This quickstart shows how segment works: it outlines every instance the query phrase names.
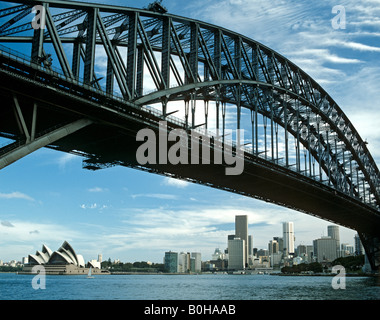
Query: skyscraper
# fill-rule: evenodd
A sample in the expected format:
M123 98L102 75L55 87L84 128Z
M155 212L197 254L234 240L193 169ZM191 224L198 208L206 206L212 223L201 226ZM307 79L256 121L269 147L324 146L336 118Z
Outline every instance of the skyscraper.
M201 272L201 253L197 252L192 252L191 254L191 258L194 262L194 268L191 268L191 271L194 272Z
M279 252L279 245L277 241L275 240L270 240L269 244L268 245L269 254L275 253Z
M283 238L284 254L285 256L294 254L295 250L294 249L295 236L294 235L294 227L293 222L284 222L283 225Z
M235 217L235 237L244 240L244 263L246 267L248 264L248 243L249 245L248 238L248 216L246 215L238 215L236 216Z
M165 256L164 260L165 268L168 272L175 273L179 272L178 271L178 253L169 251L170 252L165 252Z
M253 255L253 237L254 236L250 235L248 237L248 257Z
M364 250L363 246L361 242L360 238L358 234L357 233L354 237L355 247L355 255L361 255L365 253Z
M328 231L328 236L337 241L337 257L340 257L340 240L339 231L339 227L335 225L330 225L327 227Z
M178 255L178 272L182 273L186 273L190 271L191 267L190 262L190 253L182 252Z
M336 248L337 244L337 240L330 237L322 237L322 238L314 240L313 242L314 250L318 262L322 262L327 261L331 262L337 258L337 252Z
M232 240L228 240L228 269L231 270L241 270L245 268L245 263L246 259L245 254L245 241L241 239L236 237L236 238Z

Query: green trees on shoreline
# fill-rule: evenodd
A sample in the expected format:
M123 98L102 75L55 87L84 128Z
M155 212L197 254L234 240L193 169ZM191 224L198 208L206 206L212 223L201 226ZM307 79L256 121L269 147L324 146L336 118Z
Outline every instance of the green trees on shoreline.
M144 261L140 262L136 262L132 263L128 262L124 263L121 262L117 263L112 263L110 259L107 261L103 261L101 265L102 269L106 269L112 272L165 272L164 264L152 263L151 264Z
M339 258L328 264L322 264L317 262L309 263L310 264L304 263L296 265L283 267L280 271L285 274L296 273L321 273L325 270L328 269L328 265L332 266L339 265L343 266L346 270L346 272L351 272L360 273L365 262L364 259L364 255L357 256L352 256L341 258Z

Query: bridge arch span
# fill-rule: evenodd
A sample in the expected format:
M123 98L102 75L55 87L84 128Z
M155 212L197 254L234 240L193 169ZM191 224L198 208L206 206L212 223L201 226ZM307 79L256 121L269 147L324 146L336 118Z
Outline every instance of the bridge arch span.
M96 169L118 164L169 175L264 199L333 221L353 228L357 226L364 242L371 243L380 236L380 172L364 141L343 111L326 91L299 67L277 52L254 40L227 29L196 20L170 14L162 10L156 11L60 0L13 0L6 9L0 10L0 51L2 80L1 95L8 101L6 115L13 120L0 129L0 135L17 142L0 150L0 156L12 158L21 146L28 148L36 145L35 136L47 138L37 145L79 154L87 158L84 162L87 168ZM227 129L243 129L246 133L243 143L248 170L248 177L240 177L245 185L239 188L239 180L220 178L211 181L202 169L195 173L182 168L138 166L132 153L125 155L116 140L136 146L136 142L131 139L144 124L157 129L158 120L166 120L173 127L181 127L186 130L201 129L205 132L219 131L223 137ZM291 180L296 194L303 188L308 190L306 198L311 201L313 192L321 192L315 199L330 195L324 206L301 204L302 200L286 200L286 194L274 199L269 182L264 191L250 185L249 175L258 177L260 170L273 173L272 182L282 186ZM34 29L30 21L36 5L46 13L46 29ZM66 103L43 101L32 90L54 97L54 92L64 95ZM26 45L30 53L24 56L9 49L14 43ZM23 84L28 92L11 88L6 82ZM344 214L344 207L353 203L352 213ZM101 140L112 142L109 148L98 145ZM58 116L56 124L48 119L51 112ZM335 199L340 206L326 209ZM59 127L62 134L50 139ZM365 244L372 252L377 245ZM79 104L77 108L68 105L69 101ZM99 58L103 61L103 72L99 67ZM100 134L99 127L110 132ZM65 126L76 129L67 131ZM335 215L332 208L340 213Z

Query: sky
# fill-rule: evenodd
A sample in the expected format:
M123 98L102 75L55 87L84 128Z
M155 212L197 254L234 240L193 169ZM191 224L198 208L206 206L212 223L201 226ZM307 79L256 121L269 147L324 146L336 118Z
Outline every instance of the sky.
M166 251L202 252L202 260L208 260L216 248L226 249L227 245L227 235L234 234L235 215L248 214L249 234L253 234L254 248L267 249L269 240L282 235L282 221L294 221L296 246L300 244L311 245L313 240L327 234L327 227L331 223L288 209L231 193L122 167L117 167L93 172L82 169L82 158L46 149L42 149L0 170L0 261L18 260L41 249L44 243L54 251L58 249L65 240L71 243L76 252L83 255L86 261L97 258L100 253L104 259L119 259L124 262L149 261L161 263ZM184 1L164 0L163 4L170 13L200 20L230 29L258 41L275 50L295 63L321 85L334 99L352 122L363 139L368 141L368 147L377 164L380 164L380 63L380 1L371 0L357 1L312 1L308 2L276 0L192 0ZM340 227L341 243L354 244L355 231ZM151 1L123 1L113 0L106 3L142 8ZM341 5L345 11L345 27L337 18L338 12L332 10L335 5ZM340 23L340 29L334 27L333 21ZM92 1L102 3L106 1Z

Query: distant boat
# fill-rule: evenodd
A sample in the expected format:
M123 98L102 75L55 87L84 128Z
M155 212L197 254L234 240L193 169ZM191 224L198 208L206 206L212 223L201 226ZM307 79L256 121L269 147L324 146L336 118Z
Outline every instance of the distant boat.
M90 267L87 277L88 278L94 278L92 275L92 267Z

